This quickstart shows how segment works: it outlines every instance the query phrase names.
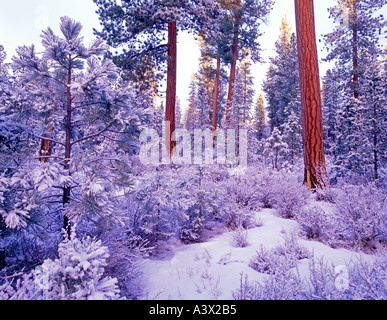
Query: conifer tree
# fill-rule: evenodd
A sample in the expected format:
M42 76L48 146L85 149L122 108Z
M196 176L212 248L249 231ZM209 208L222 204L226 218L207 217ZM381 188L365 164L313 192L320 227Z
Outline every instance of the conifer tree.
M275 48L276 55L270 59L270 66L267 72L263 87L268 103L268 117L271 130L275 127L282 128L287 116L285 110L290 111L289 106L291 103L293 107L300 107L299 85L299 76L296 38L285 16L281 23L279 39L276 41ZM300 114L300 108L294 112Z
M256 136L258 140L262 140L265 136L266 120L264 102L264 98L262 93L261 92L258 96L255 107L254 119L256 134Z
M177 62L177 36L178 30L194 30L198 32L206 28L210 20L216 16L217 3L207 0L192 0L188 1L174 0L160 1L156 0L124 1L111 0L107 2L103 0L94 0L99 8L98 12L103 29L98 34L114 47L124 46L123 53L116 57L119 65L130 70L137 64L146 67L147 63L143 58L150 59L154 63L149 66L158 65L167 62L167 80L165 113L166 129L166 150L171 154L175 144L173 137L175 126L176 82Z
M117 69L111 61L103 58L107 51L107 47L102 40L94 40L89 47L83 46L81 34L81 24L63 16L60 24L61 36L56 35L50 27L42 33L43 54L37 55L34 46L17 48L18 55L13 58L13 64L18 73L18 84L24 88L25 92L33 101L37 119L43 115L55 126L51 137L41 136L39 126L35 126L35 122L30 122L30 131L34 138L50 141L53 145L53 149L50 163L37 165L31 160L24 164L33 168L22 168L12 180L16 183L24 180L19 177L30 170L34 171L23 185L33 184L38 196L47 192L48 200L60 196L52 190L62 189L61 199L63 218L63 226L71 236L70 220L76 220L84 215L111 216L113 197L109 197L103 190L111 188L104 184L110 181L123 187L129 184L126 160L121 157L119 149L135 153L133 141L139 136L140 124L149 117L146 109L137 108L132 100L143 100L127 87L117 82L118 75ZM103 180L107 168L112 168L110 180ZM29 196L27 189L20 197ZM52 113L52 105L58 106ZM133 108L127 108L130 103ZM17 209L14 214L18 216Z
M233 102L235 81L237 74L237 63L238 59L243 58L242 49L248 49L253 62L259 62L261 58L260 53L261 49L258 40L261 35L259 31L260 24L265 21L266 17L272 9L273 1L269 0L221 0L221 7L225 9L229 14L228 15L231 19L232 26L231 39L231 62L228 89L228 94L225 115L226 125L228 125L231 119L232 106Z
M336 29L324 37L329 52L325 60L335 62L335 86L330 86L329 81L325 83L326 91L326 102L337 110L336 119L336 133L331 137L335 139L334 156L339 175L343 175L348 170L363 175L372 176L371 171L374 171L373 177L377 177L377 152L374 144L377 140L374 111L378 114L372 97L369 77L370 73L378 74L377 61L381 58L380 39L383 35L386 22L382 16L378 15L378 10L385 5L385 1L339 0L336 6L329 9L330 16L336 23ZM328 79L332 76L328 74ZM333 101L334 97L338 98Z

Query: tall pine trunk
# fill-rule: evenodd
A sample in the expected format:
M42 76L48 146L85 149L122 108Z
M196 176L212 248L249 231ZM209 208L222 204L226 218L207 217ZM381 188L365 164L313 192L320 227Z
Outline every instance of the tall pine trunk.
M220 73L221 59L219 54L217 58L216 76L214 92L213 108L212 123L212 131L215 132L217 127L217 111L218 97L219 87L220 77Z
M176 94L176 85L177 73L176 69L177 63L177 27L175 22L169 22L168 25L168 66L167 77L166 108L165 113L166 129L166 148L171 156L173 150L175 146L175 142L173 136L175 129L175 116Z
M72 99L71 92L72 74L71 70L72 70L71 62L68 70L67 81L67 95L66 114L65 137L65 153L64 168L70 175L70 170L71 148L72 148L71 141L71 132L72 126L71 128L72 116ZM63 206L66 206L70 201L71 187L66 184L63 188ZM67 233L68 238L70 239L71 235L70 223L68 218L65 214L63 217L63 225L64 229ZM71 61L71 58L68 60Z
M320 86L319 71L316 40L314 12L313 0L295 0L295 7L297 34L297 39L299 66L302 112L303 144L305 175L304 181L308 186L309 189L321 188L322 189L328 187L328 179L326 171L323 138L322 112Z
M372 92L373 98L373 117L374 115L373 122L373 144L374 160L373 158L374 164L374 177L376 181L379 179L378 168L378 126L377 119L378 115L377 108L376 94L375 83L375 79L373 82L373 94Z
M351 16L353 27L352 26L353 36L353 70L354 76L353 74L354 88L354 98L357 99L359 98L359 80L358 59L358 40L357 19L357 0L354 0L351 4L352 6L351 11Z
M229 81L228 96L226 106L226 124L229 125L231 118L231 112L233 100L235 80L236 76L236 71L238 52L239 27L240 19L240 0L236 0L235 3L236 14L234 24L234 32L232 45L231 50L232 48L232 57L230 73Z

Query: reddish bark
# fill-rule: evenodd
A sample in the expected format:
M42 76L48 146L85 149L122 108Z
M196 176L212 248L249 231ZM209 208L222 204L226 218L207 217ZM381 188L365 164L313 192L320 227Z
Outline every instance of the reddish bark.
M49 160L49 158L52 154L52 141L50 140L42 139L41 144L41 148L39 153L40 159L38 159L42 162L47 163ZM48 132L49 133L53 133L54 129L53 125L51 124L49 129ZM46 119L45 123L46 125L48 124L48 120Z
M296 23L297 29L297 40L299 64L302 111L303 142L305 174L305 183L311 189L319 188L323 189L328 187L328 180L325 163L323 139L322 111L319 72L316 39L313 0L295 0Z
M228 95L226 107L226 121L227 125L230 122L234 91L234 87L236 75L236 71L238 52L239 29L240 20L239 15L240 6L241 0L235 0L236 15L234 25L234 33L232 47L232 57L230 73L229 84Z
M221 63L220 56L218 56L217 61L216 78L215 83L214 94L213 109L212 124L212 128L213 132L215 132L217 125L217 114L218 94L219 90L220 72L220 67Z
M176 23L170 22L172 23L168 23L168 62L167 81L166 104L165 116L166 126L166 147L169 154L172 154L176 142L174 141L173 136L175 129L175 116L176 94L176 84L177 74L176 70L177 62L177 28Z

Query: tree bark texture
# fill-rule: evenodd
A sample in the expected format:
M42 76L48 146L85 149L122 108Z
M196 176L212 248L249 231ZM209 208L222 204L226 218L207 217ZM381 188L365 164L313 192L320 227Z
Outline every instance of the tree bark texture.
M72 99L71 92L72 74L71 70L72 70L71 62L68 70L67 81L67 97L66 114L65 137L65 152L64 169L70 173L70 167L71 151L72 147L71 143L72 117ZM67 205L70 201L71 187L67 185L63 186L63 206ZM64 229L67 233L69 240L71 236L71 230L70 223L68 217L64 214L63 221L63 225ZM69 62L71 59L69 56Z
M168 66L167 77L166 108L165 112L166 130L166 145L167 151L171 154L175 146L175 142L173 138L174 133L175 129L175 112L176 98L177 62L177 27L175 22L169 22L168 25Z
M41 143L41 147L39 152L40 158L39 160L42 162L47 163L49 160L49 158L52 154L52 141L50 140L42 139ZM49 135L53 133L54 129L53 125L51 123L47 134ZM46 119L45 124L48 125L48 119Z
M302 110L303 146L305 173L305 184L307 184L309 189L324 188L328 187L328 179L326 170L323 140L323 135L322 114L320 84L316 39L313 0L295 0L296 25L297 29L297 40L299 64L300 82Z

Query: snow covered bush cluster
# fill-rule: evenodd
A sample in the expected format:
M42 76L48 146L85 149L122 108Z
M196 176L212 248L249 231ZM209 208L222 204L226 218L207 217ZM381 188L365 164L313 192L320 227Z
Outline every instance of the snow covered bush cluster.
M387 300L387 283L386 278L387 264L386 260L379 261L374 263L367 263L363 261L352 261L346 266L329 266L324 259L311 258L308 267L309 277L302 278L297 267L290 268L284 264L277 265L276 257L273 260L273 255L269 255L268 261L277 266L271 275L267 276L263 282L251 282L246 274L240 274L240 286L232 292L234 300Z
M385 189L378 187L373 183L356 185L346 184L341 188L334 188L325 192L325 196L317 195L318 204L306 205L299 210L296 215L296 219L302 226L306 234L309 238L321 240L333 246L342 247L346 247L359 250L372 251L381 246L386 244L387 234L387 228L386 224L387 218L387 194Z
M58 258L54 260L46 259L43 263L28 274L23 275L22 279L13 280L17 283L12 283L12 281L6 281L0 288L1 299L30 300L95 300L117 299L120 291L117 285L117 279L104 275L104 271L107 264L106 259L109 257L108 248L103 246L100 240L97 241L89 237L81 240L76 238L72 240L66 240L59 245L58 252Z
M285 234L283 244L269 250L261 247L250 261L250 267L260 273L265 274L263 282L251 282L246 274L240 274L240 286L232 292L233 298L237 300L359 300L385 300L387 296L387 283L386 279L387 261L382 257L374 262L367 262L361 259L350 261L345 265L337 266L329 266L323 257L319 260L314 254L298 243L296 236L292 234ZM306 276L301 276L301 269L307 270Z
M285 234L284 239L284 245L278 246L272 249L273 250L268 250L262 247L258 250L256 256L251 259L250 263L250 267L257 271L261 273L270 274L276 274L279 269L288 270L296 266L298 261L302 259L310 258L312 254L304 247L298 243L296 235L292 234Z

